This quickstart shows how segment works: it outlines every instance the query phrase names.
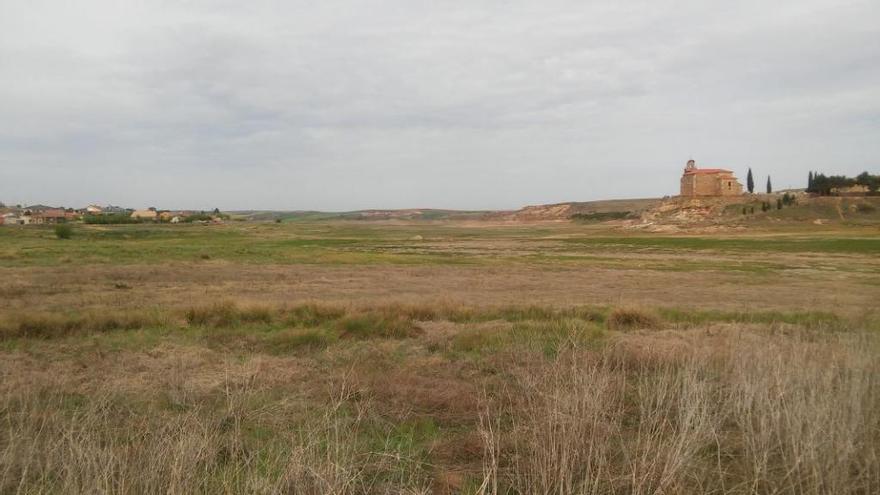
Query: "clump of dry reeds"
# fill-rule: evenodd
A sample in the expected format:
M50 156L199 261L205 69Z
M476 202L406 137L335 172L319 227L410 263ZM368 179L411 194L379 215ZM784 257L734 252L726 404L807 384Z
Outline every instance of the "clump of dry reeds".
M122 310L115 309L107 311L92 310L84 313L52 313L46 312L32 313L22 312L9 315L0 320L0 339L19 338L33 338L46 339L63 337L84 332L104 332L116 330L127 330L157 326L167 323L167 318L158 311Z
M0 321L4 333L40 338L157 324L193 327L181 334L187 345L155 353L181 353L180 369L158 366L153 380L144 380L140 370L154 359L129 364L112 352L100 364L120 375L107 379L100 369L88 380L74 371L94 364L64 353L78 341L26 343L32 354L10 344L10 359L37 367L21 372L13 366L0 367L4 380L0 380L0 493L421 493L444 475L455 450L469 452L455 461L460 478L446 484L465 493L805 493L880 493L880 337L842 320L831 332L812 324L723 322L707 332L694 325L651 332L605 332L588 309L488 308L358 307L315 304L270 308L222 303L180 312L93 313L15 316ZM225 379L203 360L230 356L226 345L241 351L245 361L275 362L273 370L310 370L304 380L272 377ZM314 396L348 367L357 368L330 399ZM48 373L33 363L51 352L62 359L47 361ZM100 335L94 335L95 356L102 356ZM417 442L410 420L426 432ZM484 440L482 477L478 436ZM208 345L184 363L198 343ZM452 323L456 315L471 323Z
M494 402L495 407L483 421L487 449L497 461L489 463L482 493L671 493L877 493L880 489L880 350L876 336L856 333L829 335L801 332L757 335L736 333L716 347L684 348L646 354L641 345L631 348L616 345L601 353L572 351L560 355L550 366L516 368L519 386L512 386ZM490 419L499 416L510 418L510 428L500 430Z
M634 308L617 308L610 313L607 318L606 323L609 329L616 330L645 329L654 329L660 327L661 323L660 319L654 312L642 309Z
M225 328L232 327L240 324L257 323L271 324L275 316L275 311L267 306L251 306L243 307L231 301L222 301L207 305L188 308L185 312L186 321L191 325Z

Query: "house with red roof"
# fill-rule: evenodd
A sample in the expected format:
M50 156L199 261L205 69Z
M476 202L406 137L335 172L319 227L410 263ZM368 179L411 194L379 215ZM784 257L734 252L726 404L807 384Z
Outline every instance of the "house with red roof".
M46 209L35 211L31 213L31 222L37 224L48 224L61 223L74 220L76 217L76 213L60 208L49 208Z

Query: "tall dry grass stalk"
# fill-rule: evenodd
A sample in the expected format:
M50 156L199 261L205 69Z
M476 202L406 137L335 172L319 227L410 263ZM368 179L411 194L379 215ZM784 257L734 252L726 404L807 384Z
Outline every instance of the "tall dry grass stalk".
M510 417L510 426L504 429L483 427L486 450L498 459L486 473L482 493L594 494L607 493L648 494L679 493L786 493L797 494L880 493L880 346L875 335L848 333L826 335L798 331L790 334L732 333L729 337L661 351L631 336L599 353L572 349L547 366L527 366L511 370L518 381L494 401L496 407L486 416Z
M406 461L396 450L366 450L360 440L368 413L366 406L351 407L352 390L343 384L324 412L259 445L250 440L246 425L253 425L254 415L265 415L277 422L284 422L285 411L263 409L254 405L255 391L250 383L225 386L219 409L197 404L173 414L144 414L139 404L107 395L94 396L81 404L78 397L47 388L23 390L18 395L6 395L0 405L0 493L140 494L145 493L191 494L196 493L290 493L305 494L424 493L427 485L422 472L398 470L398 464Z

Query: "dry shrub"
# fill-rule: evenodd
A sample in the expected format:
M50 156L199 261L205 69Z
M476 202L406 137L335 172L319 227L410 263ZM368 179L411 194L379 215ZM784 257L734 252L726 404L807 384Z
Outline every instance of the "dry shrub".
M505 446L510 454L509 483L522 493L587 493L596 492L598 480L610 470L610 450L619 431L614 418L621 416L622 404L620 377L607 373L600 364L585 361L582 356L567 355L560 358L553 367L535 371L518 373L524 388L515 401L510 445Z
M741 456L736 466L744 479L740 483L751 491L778 493L880 493L880 363L876 335L842 335L828 337L814 335L807 341L782 337L758 345L744 346L734 350L739 355L726 361L727 420L735 425L736 435L728 440L740 442Z
M0 338L58 338L80 333L99 332L145 328L164 324L166 319L157 311L137 311L129 310L109 309L107 310L95 310L84 313L19 313L8 316L0 322Z
M614 330L647 329L654 329L661 326L661 322L660 318L650 311L634 308L617 308L611 312L606 321L608 328Z
M188 308L185 312L185 317L188 324L199 326L230 326L235 320L235 315L237 311L237 306L233 303L229 301L225 301L212 304Z
M562 354L549 365L512 368L520 386L512 386L493 401L483 418L482 427L486 456L484 482L479 493L779 493L785 494L880 493L880 348L876 334L822 334L798 330L785 334L732 334L711 347L700 341L677 352L656 353L643 367L626 355L630 350L614 346L598 356L576 350ZM497 418L510 418L507 426Z
M448 366L428 368L404 368L397 370L370 373L363 381L365 390L369 390L377 400L381 411L390 417L405 418L413 414L423 417L430 417L442 424L456 424L472 422L478 409L477 390L472 383L457 376L455 368Z
M256 323L269 324L273 323L277 311L265 306L253 306L241 307L230 301L224 301L207 305L188 308L184 313L186 320L190 325L223 328L232 327L243 324Z

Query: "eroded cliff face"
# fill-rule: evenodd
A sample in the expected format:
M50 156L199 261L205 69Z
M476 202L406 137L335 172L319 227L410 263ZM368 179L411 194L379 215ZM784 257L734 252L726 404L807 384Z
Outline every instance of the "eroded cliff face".
M502 219L514 221L568 221L575 215L595 214L619 212L628 212L637 217L644 211L660 204L663 200L659 198L645 198L639 199L606 200L585 202L568 202L555 204L526 206L516 211L504 213Z

